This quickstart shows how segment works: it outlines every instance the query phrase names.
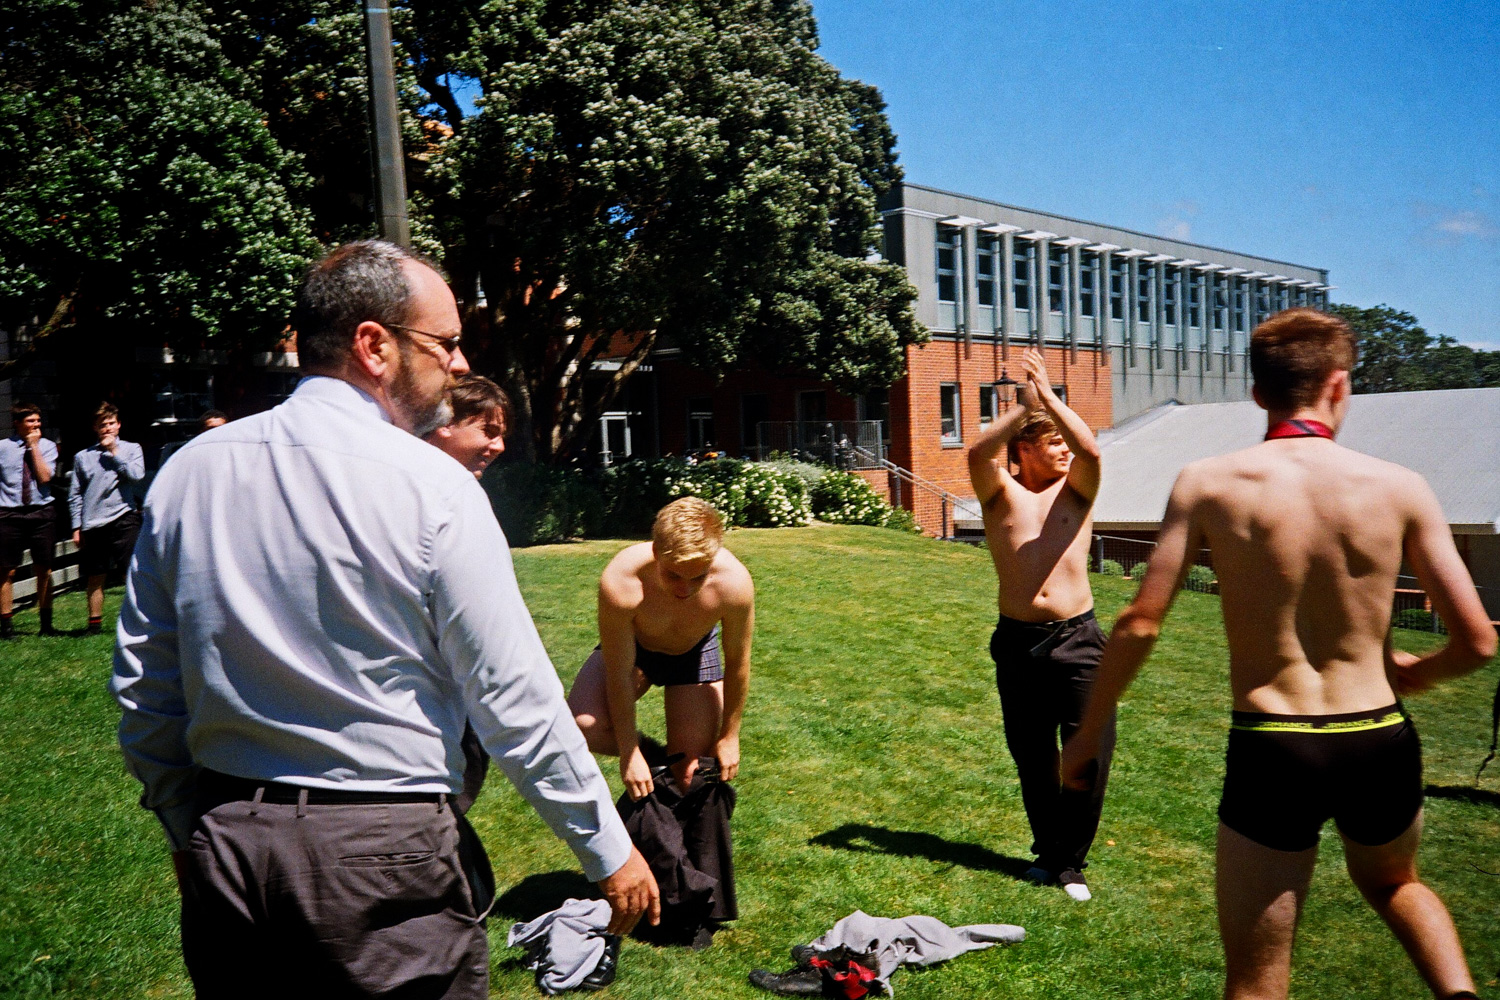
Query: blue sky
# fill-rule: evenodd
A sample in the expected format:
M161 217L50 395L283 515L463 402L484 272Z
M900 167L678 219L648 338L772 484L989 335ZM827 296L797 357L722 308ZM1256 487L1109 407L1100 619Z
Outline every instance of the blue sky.
M1366 306L1384 303L1414 313L1430 332L1500 350L1500 4L1435 2L1410 4L1169 2L961 2L957 0L814 0L824 56L844 73L882 88L908 180L1023 206L1329 269L1333 300Z

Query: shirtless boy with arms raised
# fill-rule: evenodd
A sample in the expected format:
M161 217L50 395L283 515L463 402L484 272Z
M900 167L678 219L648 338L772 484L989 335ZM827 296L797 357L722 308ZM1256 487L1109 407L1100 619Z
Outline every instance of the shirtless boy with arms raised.
M601 577L598 602L600 643L578 674L568 701L593 752L618 755L626 792L637 801L652 791L652 774L638 744L635 703L653 684L664 688L668 754L686 754L673 770L680 787L688 786L700 756L717 758L725 782L735 778L740 760L739 731L749 683L754 590L749 572L722 544L723 522L713 506L688 496L663 507L655 520L652 542L628 546L609 563Z
M986 540L998 575L999 620L990 642L1008 747L1017 767L1037 860L1026 877L1042 884L1061 884L1070 897L1082 901L1091 897L1082 872L1098 826L1113 745L1112 730L1100 741L1087 790L1063 789L1059 775L1059 739L1071 736L1084 710L1105 639L1096 622L1088 576L1091 512L1100 484L1100 452L1089 426L1052 391L1040 351L1028 349L1022 360L1026 383L1019 388L1018 401L968 451L971 481L983 509ZM1006 450L1019 471L1012 477L1004 460Z
M1155 552L1137 597L1115 624L1083 726L1064 749L1063 776L1081 774L1110 728L1116 702L1149 654L1163 619L1200 545L1212 549L1228 641L1233 710L1218 834L1217 886L1228 998L1286 998L1294 933L1313 869L1321 826L1332 816L1343 839L1349 877L1398 938L1436 997L1473 997L1474 988L1452 920L1439 898L1418 879L1415 861L1422 825L1423 786L1418 738L1396 697L1475 670L1496 652L1496 637L1430 487L1411 470L1342 448L1331 440L1347 413L1356 346L1349 328L1338 318L1304 308L1275 315L1255 330L1250 344L1255 399L1269 414L1265 443L1187 466L1174 485ZM1447 646L1422 658L1393 650L1389 634L1393 592L1404 555L1451 633Z

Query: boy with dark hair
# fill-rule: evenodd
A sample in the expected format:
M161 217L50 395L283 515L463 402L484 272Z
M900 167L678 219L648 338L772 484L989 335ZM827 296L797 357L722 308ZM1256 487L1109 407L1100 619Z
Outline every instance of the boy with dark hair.
M1321 827L1332 817L1344 842L1349 877L1396 935L1436 997L1474 997L1474 987L1453 922L1439 898L1417 878L1416 855L1422 828L1423 787L1418 737L1398 698L1479 668L1496 652L1496 637L1431 488L1412 471L1338 446L1333 439L1347 414L1355 346L1350 328L1336 317L1300 307L1274 315L1252 333L1251 360L1255 398L1269 416L1264 443L1186 466L1173 488L1157 545L1138 595L1115 624L1085 718L1062 755L1064 780L1078 780L1111 732L1116 703L1148 655L1199 546L1211 548L1228 640L1233 708L1218 834L1217 879L1220 928L1226 956L1226 998L1286 998L1294 934L1313 870ZM1390 633L1392 598L1404 555L1450 632L1448 645L1421 658L1393 650Z
M1037 860L1025 877L1041 884L1059 884L1072 899L1086 902L1092 895L1082 872L1098 826L1113 744L1101 739L1087 790L1063 789L1058 772L1059 739L1069 738L1083 712L1104 638L1096 622L1087 571L1092 507L1100 484L1100 451L1090 428L1053 392L1040 351L1028 349L1022 359L1026 382L1018 389L1018 402L975 442L968 454L971 481L983 511L986 539L998 575L998 622L990 641L1007 745L1016 764ZM1000 458L1003 449L1019 470L1013 476Z
M12 407L13 436L0 442L0 640L13 635L13 584L15 572L29 548L35 572L41 635L53 635L51 569L55 545L55 516L50 485L58 464L58 450L55 443L42 437L40 409L33 404L19 403Z
M510 400L503 390L490 379L470 372L453 377L447 389L452 420L425 435L424 439L458 461L478 479L491 461L504 451L504 437L509 426ZM467 814L484 786L489 759L471 725L466 727L461 743L466 760L462 790L455 800L459 811Z
M144 452L139 444L121 440L118 409L107 401L97 408L94 425L99 442L75 455L68 498L74 543L80 547L80 570L86 581L88 613L87 632L92 635L101 632L104 584L110 571L127 567L141 524L141 487L146 475Z
M491 461L504 451L504 437L509 426L510 402L503 390L490 379L470 373L455 377L449 387L448 395L452 413L451 421L425 435L426 440L460 462L478 478Z

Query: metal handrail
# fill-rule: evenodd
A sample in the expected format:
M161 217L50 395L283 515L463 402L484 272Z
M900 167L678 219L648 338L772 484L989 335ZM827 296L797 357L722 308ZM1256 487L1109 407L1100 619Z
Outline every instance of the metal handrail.
M941 504L941 538L951 538L949 531L951 520L949 514L950 506L955 515L961 510L973 519L982 520L982 511L977 505L977 500L961 497L931 481L882 457L876 456L856 446L854 450L871 460L882 469L899 480L926 491L939 499Z

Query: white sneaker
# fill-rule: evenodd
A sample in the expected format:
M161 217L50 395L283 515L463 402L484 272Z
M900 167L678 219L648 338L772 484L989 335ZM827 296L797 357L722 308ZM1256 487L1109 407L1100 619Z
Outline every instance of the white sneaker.
M1074 869L1067 869L1059 874L1058 879L1064 890L1071 899L1081 902L1090 900L1092 895L1082 874Z

